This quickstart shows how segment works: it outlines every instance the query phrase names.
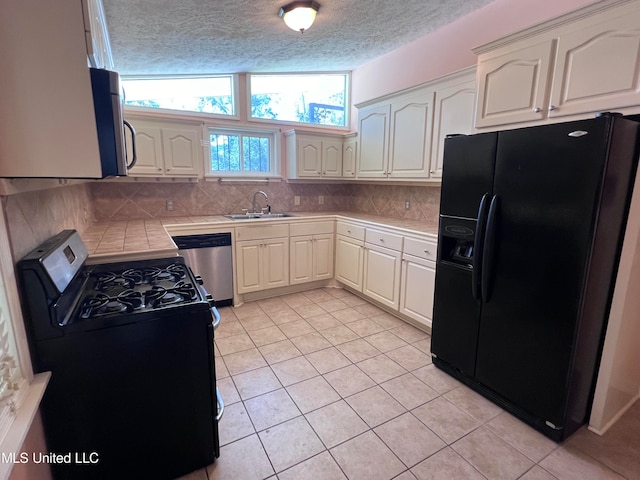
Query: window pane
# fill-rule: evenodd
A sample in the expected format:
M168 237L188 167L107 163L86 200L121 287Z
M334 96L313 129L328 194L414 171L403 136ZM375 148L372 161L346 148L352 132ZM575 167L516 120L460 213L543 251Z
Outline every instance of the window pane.
M348 74L309 74L307 75L250 75L251 109L251 116L257 118L336 126L346 126L347 84Z
M122 79L122 83L125 93L126 105L138 106L230 115L234 115L233 86L232 75L201 78L128 79Z
M210 137L211 163L211 171L230 172L240 172L240 159L239 136L233 135L211 134Z
M257 137L243 136L243 167L245 171L262 172L269 172L270 168L269 156L270 152L269 139L262 137Z

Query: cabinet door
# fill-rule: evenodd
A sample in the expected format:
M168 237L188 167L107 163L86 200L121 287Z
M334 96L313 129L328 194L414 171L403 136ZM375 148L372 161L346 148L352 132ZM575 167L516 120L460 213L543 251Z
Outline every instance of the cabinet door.
M402 267L399 311L411 318L430 328L432 321L435 281L435 264L431 262L415 257L404 255L402 262Z
M387 174L388 160L388 136L389 128L390 104L362 108L359 112L359 134L360 138L359 157L359 161L357 167L357 176L363 178L386 178Z
M262 250L263 254L263 281L262 285L264 289L286 286L289 285L289 237L285 238L279 238L264 240Z
M430 169L430 178L441 178L444 154L444 141L447 135L456 134L470 134L473 130L476 95L475 80L436 90L435 98L434 125Z
M290 237L290 285L298 284L313 281L313 238L310 234L309 236L300 236Z
M248 241L236 242L236 269L237 287L238 293L242 294L257 291L262 289L261 272L261 253L263 240L252 240Z
M313 280L320 280L333 278L334 252L334 234L326 234L324 235L317 235L313 236Z
M199 126L192 128L162 128L162 134L163 148L165 163L165 171L168 176L182 176L197 177L201 148L200 143Z
M322 176L327 177L342 177L342 141L322 140Z
M397 310L399 305L399 293L401 266L401 253L390 249L366 244L365 253L365 269L363 287L363 293L384 304Z
M355 177L356 167L357 141L356 139L352 139L345 142L343 146L343 151L342 176L347 178L351 177Z
M358 243L350 240L349 238L338 235L336 238L335 277L335 279L358 291L362 291L363 267L363 250L362 243Z
M318 139L301 137L297 139L297 175L300 177L321 177L322 141Z
M554 82L552 87L549 113L550 117L609 110L616 108L640 105L640 16L640 11L636 7L635 11L629 12L625 16L613 18L606 21L577 30L569 34L561 34L556 57Z
M148 126L142 122L132 122L136 132L136 144L137 158L135 166L129 172L130 176L142 175L143 176L162 176L164 173L164 167L162 137L162 133L160 127ZM131 142L127 142L127 158L132 159Z
M476 127L483 127L511 123L540 120L546 117L548 82L552 53L555 47L555 40L549 40L501 56L485 59L481 57L478 66L478 98L476 116Z
M409 178L424 179L428 178L430 161L433 107L433 91L428 91L415 96L402 98L392 104L390 132L390 143L388 177L393 178Z

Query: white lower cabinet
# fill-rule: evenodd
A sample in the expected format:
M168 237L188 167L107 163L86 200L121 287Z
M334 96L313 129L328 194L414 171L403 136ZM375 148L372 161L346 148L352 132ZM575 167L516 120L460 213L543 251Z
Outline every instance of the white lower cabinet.
M383 304L397 310L399 303L399 294L402 253L397 251L367 243L365 246L365 269L364 276L363 293Z
M292 236L290 239L290 284L297 284L333 278L333 252L334 234L322 234L319 235Z
M357 291L362 292L362 288L364 265L364 243L363 241L340 235L336 235L335 279L341 282Z
M242 294L273 288L281 287L289 285L289 225L270 225L268 226L256 226L240 227L236 229L236 271L237 293Z
M401 283L399 312L417 321L427 327L431 328L434 297L435 281L435 263L415 256L404 254L402 258Z
M255 240L237 242L236 247L237 263L238 293L242 294L272 288L280 287L289 285L288 275L289 271L289 238L276 238L275 239Z

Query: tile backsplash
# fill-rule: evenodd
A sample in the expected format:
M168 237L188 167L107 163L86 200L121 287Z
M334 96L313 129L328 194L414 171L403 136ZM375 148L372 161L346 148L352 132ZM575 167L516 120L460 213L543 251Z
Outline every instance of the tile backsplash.
M65 229L75 229L81 232L93 221L93 215L89 190L89 184L79 184L16 194L1 198L6 215L13 256L16 262L47 239Z
M215 215L241 212L243 208L250 208L254 192L261 190L267 194L274 212L351 211L423 221L435 226L438 220L440 188L427 186L392 186L388 185L279 183L263 184L223 184L201 180L193 183L111 182L107 181L95 182L16 194L2 198L7 218L14 257L16 261L44 241L64 229L75 229L82 233L93 221L152 219L176 216ZM173 211L167 210L167 200L173 201ZM300 196L300 205L294 205L294 196ZM409 201L410 209L405 209L405 201ZM318 203L321 195L325 203ZM265 200L259 197L261 207Z
M417 220L437 224L440 192L440 187L343 184L303 184L299 183L241 184L224 184L200 180L192 183L97 182L90 185L94 217L99 221L159 218L177 216L202 215L216 215L241 212L243 208L251 209L253 194L261 190L265 192L274 212L352 211ZM300 196L300 205L294 205L294 196ZM167 201L171 201L173 210L167 210ZM406 200L410 205L409 210L404 209ZM264 206L264 200L260 195L259 204ZM323 204L318 203L321 195L324 200Z

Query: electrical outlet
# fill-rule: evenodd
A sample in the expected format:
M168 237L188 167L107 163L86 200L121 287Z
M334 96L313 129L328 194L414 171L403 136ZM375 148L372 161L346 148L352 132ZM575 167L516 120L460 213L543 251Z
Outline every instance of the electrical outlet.
M173 211L174 209L174 205L173 200L167 200L166 203L166 210L169 211Z
M406 200L405 203L405 210L409 210L410 208L410 200Z
M318 198L319 205L323 205L324 203L324 196L322 195L321 194Z
M296 196L298 195L294 196L294 204L295 206L299 206L300 204L300 196Z

